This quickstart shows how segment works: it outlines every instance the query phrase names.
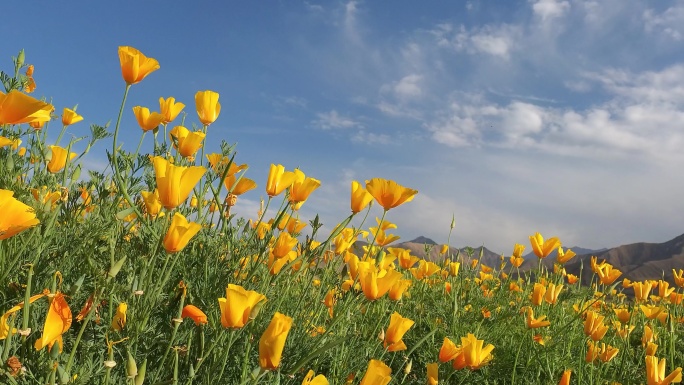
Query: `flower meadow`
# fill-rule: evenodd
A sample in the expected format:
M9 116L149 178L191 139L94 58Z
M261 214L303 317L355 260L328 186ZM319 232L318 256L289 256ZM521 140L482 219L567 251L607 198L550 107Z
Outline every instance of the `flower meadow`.
M133 47L119 47L122 101L115 127L91 125L89 134L65 140L65 132L85 132L87 118L74 109L62 108L30 95L37 90L33 65L28 65L23 51L14 59L12 71L0 74L4 89L0 97L0 384L363 384L668 384L681 382L684 357L684 270L675 271L674 285L662 280L629 282L618 268L594 258L582 273L592 275L591 286L579 286L579 277L566 273L562 266L576 256L556 238L533 234L492 266L482 264L477 250L440 246L437 260L426 260L395 246L393 209L410 204L419 191L380 177L351 183L348 216L325 229L318 218L300 218L299 210L322 183L299 169L289 170L276 162L267 170L253 170L241 163L234 145L223 142L220 153L205 153L204 144L222 113L218 93L207 89L194 94L194 106L182 104L193 96L160 97L159 109L126 105L126 99L162 66ZM118 139L122 115L134 113L142 138L137 148L124 148ZM85 170L83 161L96 142L107 142L107 170ZM232 211L245 193L265 197L252 218L238 218ZM539 260L538 269L519 271L527 245ZM553 250L558 252L552 269L541 263ZM154 136L154 146L141 146L146 135ZM47 131L59 131L56 141L48 138ZM444 229L451 237L454 221Z

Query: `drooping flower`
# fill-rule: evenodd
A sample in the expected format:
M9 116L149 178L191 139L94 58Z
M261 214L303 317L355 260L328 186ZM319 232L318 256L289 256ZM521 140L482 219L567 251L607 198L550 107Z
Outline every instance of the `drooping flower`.
M62 293L61 292L57 292L52 299L45 322L41 338L36 341L34 346L36 350L40 350L44 347L47 346L51 347L55 342L59 342L59 351L61 352L63 348L62 340L61 336L70 328L72 321L72 313Z
M668 385L674 383L680 383L682 380L682 368L679 367L666 376L666 359L664 358L659 360L655 356L649 355L645 357L646 365L646 369L647 385Z
M310 194L319 187L321 183L319 180L307 176L300 170L295 168L294 173L295 177L289 189L288 199L291 204L291 207L295 210L299 209L303 203L307 200Z
M353 214L357 213L361 211L373 200L373 196L357 181L352 181L351 186L351 210Z
M159 193L159 198L165 208L170 209L175 208L186 200L192 190L206 172L206 168L199 166L189 166L191 167L176 166L161 156L156 156L151 159L155 170L157 186Z
M412 200L419 191L404 187L393 181L380 178L374 178L366 182L366 189L386 211Z
M116 331L122 331L125 327L127 320L127 304L122 302L118 306L111 323L111 328Z
M176 212L173 217L172 222L167 232L163 241L163 246L168 253L173 253L181 251L198 232L203 227L199 224L194 222L189 222L183 215L178 212Z
M17 90L13 90L6 94L0 91L0 125L10 124L10 125L35 122L46 122L50 120L50 115L54 108L52 105L36 99Z
M293 172L285 171L284 166L280 165L271 164L268 176L266 187L266 191L270 198L278 195L287 188L291 186L295 179L295 175Z
M142 130L146 132L155 129L163 122L164 116L156 112L150 112L149 108L140 106L134 106L133 109L134 114L139 125Z
M119 46L118 52L123 79L129 85L135 84L141 81L152 72L160 68L158 61L153 58L149 58L135 48L127 46Z
M392 380L391 373L391 368L381 361L377 360L371 359L368 365L367 371L365 373L359 385L386 385Z
M207 324L208 322L206 314L201 310L197 307L193 305L186 305L182 310L181 314L181 318L189 318L193 320L196 325Z
M78 155L74 152L70 152L66 149L62 147L54 145L48 146L51 151L51 158L47 165L47 169L52 173L56 173L62 170L66 165L67 161L67 157L71 160Z
M287 336L292 326L292 318L276 311L269 325L261 337L259 343L259 364L262 369L267 370L274 370L279 366Z
M10 316L20 310L24 308L24 302L20 302L20 303L14 306L4 313L0 318L0 340L4 340L6 338L11 334L16 334L16 329L9 330L11 329L7 322ZM40 294L34 295L29 298L29 303L32 303L41 298L45 296L45 292Z
M207 135L200 131L191 132L186 128L182 126L176 126L168 133L173 143L173 145L183 157L191 157L202 147L202 143Z
M83 120L83 116L82 116L78 114L73 110L68 108L64 108L63 110L62 119L62 123L64 126L68 126L79 122Z
M538 258L545 258L555 249L561 246L561 243L557 237L553 237L546 240L545 241L541 234L537 232L532 236L530 236L530 240L533 250L535 254Z
M408 318L402 317L398 312L394 312L391 316L389 326L385 334L385 337L383 341L383 347L392 352L397 351L406 350L406 346L402 339L405 333L414 325L414 321Z
M228 284L226 288L226 297L218 299L221 312L221 323L224 328L242 328L249 322L252 311L262 302L267 300L264 295L254 291L249 291L238 285Z
M219 115L222 107L218 101L220 95L216 92L207 90L205 91L198 91L195 96L196 109L201 123L207 126L215 122Z
M160 108L160 113L163 117L162 122L163 124L167 124L176 119L177 115L182 111L185 106L185 104L178 102L176 102L174 97L170 97L166 99L160 96L159 100Z
M35 226L40 222L36 217L36 215L32 208L13 197L14 191L8 190L0 189L0 212L3 212L0 216L0 240L7 239L27 229Z

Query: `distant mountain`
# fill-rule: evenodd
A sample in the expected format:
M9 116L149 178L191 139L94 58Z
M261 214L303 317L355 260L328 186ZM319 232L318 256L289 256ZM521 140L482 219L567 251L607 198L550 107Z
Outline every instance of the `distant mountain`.
M420 236L408 242L414 243L432 245L437 245L437 243L431 239L424 236Z
M684 234L664 243L637 243L599 250L576 247L570 247L577 255L565 265L566 272L580 276L582 284L590 284L593 274L590 263L591 256L596 256L599 261L605 260L623 273L619 279L627 278L633 281L640 281L648 279L665 279L674 285L672 269L684 269ZM388 247L393 247L409 249L412 254L424 259L438 263L444 262L444 255L440 254L440 245L425 236L419 236L413 240L389 245ZM479 259L481 263L491 267L497 267L501 261L501 255L481 246L469 248L450 247L450 254L452 258L458 255L458 259L462 261L469 260L468 252L472 252L472 258ZM537 268L538 258L532 253L527 253L525 262L520 268L520 272L529 272ZM556 259L556 251L541 262L551 270ZM368 243L361 241L357 241L353 251L359 255L363 253L362 246Z
M571 250L578 255L590 254L594 254L602 252L609 249L606 248L598 249L591 249L579 247L571 247L565 248L564 246L563 250ZM535 259L537 258L533 251L532 251L522 256L526 259L534 258ZM548 258L556 258L557 254L557 250L554 250L549 256Z
M410 241L389 246L407 249L411 250L412 254L423 259L439 263L444 262L445 256L440 253L441 246L428 238L422 236ZM473 259L480 259L480 263L493 267L497 267L500 262L501 255L481 246L469 248ZM468 247L457 248L451 246L449 252L452 258L458 255L459 260L463 261L469 259L468 252ZM427 248L430 252L425 252Z
M623 273L619 279L627 278L633 281L639 281L649 279L664 279L673 284L673 278L672 269L684 269L684 234L664 243L637 243L619 246L601 251L581 254L576 256L569 262L565 266L567 272L580 276L583 284L590 284L593 275L590 262L592 256L596 256L599 262L605 260ZM521 271L529 271L535 269L537 265L536 257L526 261L521 267ZM555 258L549 257L542 262L547 268L552 268Z

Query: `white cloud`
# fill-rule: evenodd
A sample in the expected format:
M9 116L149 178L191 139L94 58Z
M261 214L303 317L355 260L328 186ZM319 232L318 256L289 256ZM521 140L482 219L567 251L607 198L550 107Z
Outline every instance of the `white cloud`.
M389 135L383 134L379 134L371 132L367 132L363 130L360 130L350 138L352 141L358 143L363 143L369 145L373 145L377 144L384 145L391 143L391 139Z
M383 85L381 88L381 92L390 93L399 100L417 99L424 95L420 84L423 77L418 74L411 74L404 77L398 81L388 85Z
M318 119L313 121L312 124L322 129L343 129L348 128L363 127L360 123L348 117L343 116L333 109L332 111L317 114Z
M658 31L675 41L681 41L684 37L684 5L679 4L668 8L663 12L659 14L651 9L644 11L643 16L645 25L645 29L647 32Z
M511 53L515 48L516 41L521 37L523 30L521 26L508 24L492 25L486 25L468 30L462 25L457 29L450 24L444 23L436 26L430 33L435 37L437 45L443 47L449 47L459 52L464 51L472 54L483 53L508 59Z
M540 17L542 21L546 22L559 17L563 16L570 8L570 4L568 1L546 0L536 0L532 6L532 8L536 16Z
M514 100L504 105L482 99L459 95L452 96L457 99L426 126L433 139L450 147L481 146L527 149L594 158L609 156L628 156L657 161L664 159L684 159L681 148L684 143L684 133L681 129L681 123L684 119L684 66L676 65L660 71L649 71L636 74L620 70L607 70L598 74L588 74L587 78L597 83L611 95L607 101L584 109L552 107Z

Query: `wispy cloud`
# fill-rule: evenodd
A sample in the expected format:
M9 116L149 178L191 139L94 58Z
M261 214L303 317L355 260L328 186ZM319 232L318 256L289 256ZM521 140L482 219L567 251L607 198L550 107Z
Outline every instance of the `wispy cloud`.
M340 129L359 128L363 127L361 123L350 118L342 115L335 110L330 111L317 114L318 119L311 121L313 125L319 128L327 130L332 129Z

